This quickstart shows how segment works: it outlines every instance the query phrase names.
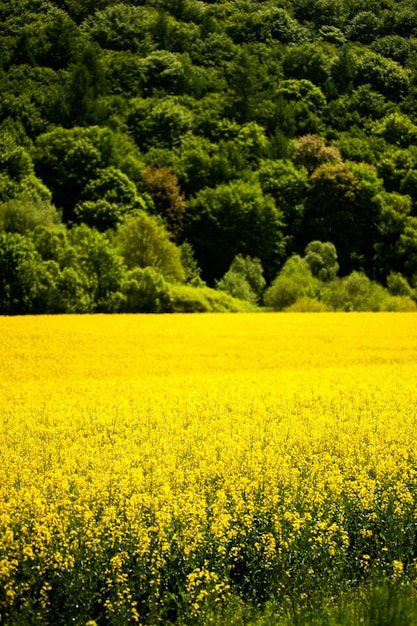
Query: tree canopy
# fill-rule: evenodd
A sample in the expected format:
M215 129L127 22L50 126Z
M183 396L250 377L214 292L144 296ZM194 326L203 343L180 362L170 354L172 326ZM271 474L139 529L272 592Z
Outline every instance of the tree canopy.
M417 19L413 0L374 2L291 0L279 7L272 0L219 3L193 0L157 3L152 0L59 0L0 2L0 233L3 238L1 274L4 286L1 313L133 309L143 295L147 310L169 309L181 292L177 283L175 299L167 296L171 282L196 280L253 302L263 301L237 268L256 259L268 290L284 267L290 258L303 258L303 276L324 282L335 280L334 267L341 281L356 272L394 292L405 280L402 297L415 298L417 283L417 70ZM170 250L164 265L154 256L156 243ZM106 280L94 264L108 258L110 276ZM87 246L96 252L96 261L87 261ZM143 250L146 228L149 235L149 250ZM49 245L62 253L45 254ZM190 279L190 258L197 269Z

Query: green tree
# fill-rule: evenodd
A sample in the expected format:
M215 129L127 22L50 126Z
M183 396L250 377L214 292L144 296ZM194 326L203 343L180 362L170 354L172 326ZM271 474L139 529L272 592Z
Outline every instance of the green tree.
M24 234L32 230L38 225L50 226L60 224L60 215L56 209L48 202L42 201L35 201L25 193L23 193L13 199L0 203L0 230Z
M44 261L52 261L56 262L61 270L72 267L77 268L77 260L78 258L76 249L71 243L66 229L42 225L37 225L30 233L30 237L37 251Z
M390 306L390 297L387 291L379 284L370 280L364 273L355 271L343 278L330 281L322 291L322 300L335 311L380 311L389 310Z
M206 188L197 193L195 197L189 200L184 229L184 235L194 247L205 280L212 282L224 275L236 254L259 258L267 277L273 275L283 254L285 244L283 230L282 214L271 197L263 194L259 183L235 180L227 184L221 184L214 188Z
M417 291L411 286L406 278L399 272L390 272L386 280L388 290L392 295L397 296L406 296L411 298L417 301Z
M377 224L379 236L374 245L374 256L375 272L378 278L382 280L393 271L402 273L407 278L411 278L417 270L417 219L411 215L412 206L411 199L407 196L403 196L397 193L388 193L384 191L376 196L375 200L378 211L378 220Z
M54 13L51 20L47 22L40 37L43 41L43 44L37 55L40 64L48 66L56 70L67 68L72 63L76 62L80 54L82 45L82 37L78 28L72 19L68 16L66 12L58 9Z
M417 165L416 155L409 149L392 148L385 149L377 161L377 167L378 175L383 179L385 190L389 192L399 192L402 184L409 172L415 169Z
M120 289L125 272L125 266L122 258L116 249L111 243L106 235L84 225L75 226L68 232L69 244L74 247L76 252L76 264L78 273L82 275L91 304L91 312L97 312L111 313L119 311L122 306L124 299Z
M376 37L381 26L381 22L373 11L361 11L356 13L350 22L348 29L348 33L349 39L366 44L370 44Z
M291 251L295 244L302 223L304 212L304 202L307 191L308 183L308 173L305 167L297 167L288 159L281 159L279 160L265 160L261 162L257 173L263 192L272 196L283 214L284 230L287 242L287 251Z
M108 128L92 126L87 128L77 127L69 129L57 128L38 137L34 154L34 159L36 172L52 192L53 200L56 206L63 209L63 222L74 221L74 207L82 200L82 195L88 184L101 177L101 182L95 183L98 187L102 185L105 193L112 194L110 181L118 179L115 194L121 193L128 186L133 194L132 185L119 173L105 169L114 167L127 172L127 176L138 176L137 149L128 138Z
M125 215L136 210L144 210L148 207L146 200L139 194L135 185L125 174L115 167L111 166L98 172L97 178L89 181L85 187L81 196L82 200L76 205L74 213L79 222L83 222L102 231L115 228L122 223Z
M188 241L185 241L179 246L180 250L180 256L182 265L184 269L186 282L192 285L197 286L204 286L205 284L201 277L201 270L195 257L194 250L192 246Z
M79 60L73 68L71 78L68 98L69 100L72 119L79 125L90 125L101 121L100 101L100 97L103 96L106 90L104 70L101 61L99 51L91 45L85 48Z
M332 48L326 44L318 46L314 43L306 42L291 45L286 48L283 63L284 77L287 79L307 80L320 87L324 87L330 78L331 74L331 65L335 56Z
M263 269L259 259L254 259L248 256L244 257L239 253L233 260L229 269L219 281L216 281L216 288L226 292L234 297L257 304L260 300L266 284L263 274Z
M294 304L299 298L306 297L314 298L319 294L320 288L320 281L314 277L307 261L298 255L294 255L288 259L271 285L265 292L264 297L264 302L266 306L278 311L286 308Z
M17 233L0 233L0 312L4 315L18 315L66 312L67 308L66 290L61 290L67 285L69 277L67 273L62 274L57 263L52 260L44 261L39 254L30 238ZM80 293L76 294L81 302Z
M336 163L334 164L323 164L316 169L311 176L305 207L305 216L301 236L307 246L310 240L329 241L334 244L338 252L341 273L346 273L351 269L354 262L355 242L361 236L360 228L355 219L356 196L359 188L359 182L347 164Z
M387 142L400 148L406 148L417 141L417 127L410 119L407 115L396 112L385 117L373 125L373 133L378 136L382 136Z
M260 78L255 56L250 53L247 47L239 48L234 60L230 65L230 69L228 73L228 81L230 91L228 101L229 116L241 123L249 122L255 118L260 88Z
M34 301L36 297L36 281L37 269L40 259L32 243L22 235L15 233L0 233L0 312L4 315L11 315L31 313L34 307Z
M312 275L322 281L327 281L333 279L337 274L339 267L337 260L337 252L335 246L330 242L312 241L307 246L305 250L305 260L309 265Z
M46 204L51 198L51 193L38 177L35 175L33 162L26 147L19 145L18 141L9 131L0 131L0 202L5 202L20 197L25 197L28 202L32 202L36 204Z
M175 97L168 97L159 100L138 98L133 100L130 105L127 120L128 127L137 145L143 150L149 150L152 146L156 146L170 149L180 144L182 138L192 129L193 119L192 113L184 106L178 103Z
M130 313L158 313L170 311L170 293L169 286L166 282L163 276L152 267L148 267L142 268L136 267L127 272L122 282L121 289L126 299L123 305L122 311Z
M150 52L154 46L152 39L152 30L157 20L157 12L149 6L134 6L124 3L116 3L96 12L84 21L81 28L94 41L102 48L106 48L117 51L128 50L136 54L143 56Z
M326 104L326 99L320 87L305 78L297 79L291 78L281 82L275 93L276 109L277 127L289 136L320 132L324 129L320 118Z
M127 217L117 232L117 244L128 268L132 269L137 267L141 268L152 267L162 275L168 282L181 282L185 280L185 274L181 262L179 249L170 239L169 232L152 216L141 211L135 215Z
M397 102L406 96L410 85L410 73L398 63L394 61L365 48L361 52L357 58L357 66L354 81L354 85L362 85L369 84L375 91L379 92L392 101Z
M144 61L144 89L146 95L152 96L154 92L158 92L162 90L167 94L174 95L182 92L185 86L185 68L183 63L176 53L165 50L155 50L148 55Z

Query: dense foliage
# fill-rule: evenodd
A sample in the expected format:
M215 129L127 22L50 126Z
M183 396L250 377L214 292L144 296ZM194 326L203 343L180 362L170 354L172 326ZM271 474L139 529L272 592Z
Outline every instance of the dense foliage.
M235 275L223 280L238 256L259 263L269 288L289 258L302 255L312 241L335 245L341 282L352 274L376 282L395 296L417 299L417 0L320 0L237 0L230 2L131 0L17 0L0 2L0 230L0 311L4 313L147 310L140 297L131 298L132 272L150 267L153 282L167 281L165 305L155 300L151 308L171 311L175 298L169 295L171 282L196 289L219 287L253 303L262 303L262 294L245 291ZM170 245L171 270L148 261L141 266L122 250L130 225L147 222L142 213L152 219L152 248ZM191 276L188 271L191 262L199 269Z

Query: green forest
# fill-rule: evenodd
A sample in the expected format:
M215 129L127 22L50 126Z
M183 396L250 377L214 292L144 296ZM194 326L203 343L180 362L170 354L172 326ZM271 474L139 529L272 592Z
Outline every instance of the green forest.
M417 0L125 0L9 0L0 2L0 314L232 311L282 310L289 311L417 311Z

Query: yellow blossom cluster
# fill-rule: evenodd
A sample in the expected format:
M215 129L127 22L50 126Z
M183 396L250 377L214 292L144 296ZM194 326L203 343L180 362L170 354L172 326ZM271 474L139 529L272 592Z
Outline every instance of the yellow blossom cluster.
M236 595L258 603L270 598L296 597L304 601L316 592L377 575L393 582L417 575L417 316L411 313L269 314L254 313L234 315L137 315L53 316L0 318L0 623L150 624L207 619Z

